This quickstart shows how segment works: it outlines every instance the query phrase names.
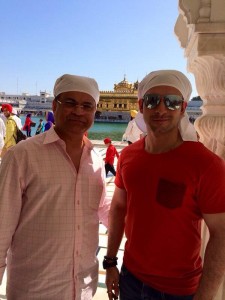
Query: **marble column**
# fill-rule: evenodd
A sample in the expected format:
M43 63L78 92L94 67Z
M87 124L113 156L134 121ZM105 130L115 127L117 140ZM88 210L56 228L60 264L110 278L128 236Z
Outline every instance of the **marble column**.
M175 33L187 59L187 69L194 74L198 93L203 101L202 112L202 116L197 119L195 123L195 127L199 134L201 142L208 148L218 155L225 159L225 0L179 0L179 15L175 27ZM204 258L204 251L208 241L208 232L205 224L202 229L202 237L203 241L202 254ZM225 300L225 278L222 284L215 299L218 300Z

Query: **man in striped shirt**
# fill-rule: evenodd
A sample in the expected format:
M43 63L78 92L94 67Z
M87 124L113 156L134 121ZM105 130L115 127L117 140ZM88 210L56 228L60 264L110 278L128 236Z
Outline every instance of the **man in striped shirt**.
M98 261L96 257L96 252L98 244L98 228L100 219L106 226L110 202L105 197L105 172L103 160L95 150L90 141L83 134L92 126L99 96L99 90L96 81L90 78L66 74L57 79L54 89L53 109L55 120L55 126L44 132L18 144L7 152L0 167L0 188L1 192L0 207L0 278L1 280L7 263L7 300L51 300L55 299L68 300L82 300L92 299L97 287L98 275Z

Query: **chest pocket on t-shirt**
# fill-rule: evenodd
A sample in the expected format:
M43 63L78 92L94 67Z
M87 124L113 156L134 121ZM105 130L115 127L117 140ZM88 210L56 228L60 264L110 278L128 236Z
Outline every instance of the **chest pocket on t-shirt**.
M185 194L186 188L185 184L176 182L172 182L165 179L160 179L158 185L156 196L156 201L161 205L167 208L172 209L177 208L182 206L183 199Z

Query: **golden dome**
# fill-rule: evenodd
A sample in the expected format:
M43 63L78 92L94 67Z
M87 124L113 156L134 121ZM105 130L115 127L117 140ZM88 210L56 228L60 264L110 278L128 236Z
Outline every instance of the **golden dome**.
M131 92L133 89L133 84L128 82L126 79L126 77L124 74L124 79L120 82L118 84L114 84L114 91L119 92Z

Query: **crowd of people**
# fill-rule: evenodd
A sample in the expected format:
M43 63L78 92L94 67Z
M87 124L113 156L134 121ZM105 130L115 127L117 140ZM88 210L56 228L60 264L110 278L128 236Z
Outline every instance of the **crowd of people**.
M31 133L32 127L36 128L36 123L32 119L32 114L28 112L23 125L21 119L16 108L12 107L12 105L8 104L3 104L1 108L0 119L0 155L2 158L8 149L16 144L17 129L21 130L25 132L26 137L31 137ZM43 119L40 119L35 132L35 135L46 131L50 129L54 124L54 115L52 111L47 111L45 114L46 118L46 122L44 124Z
M103 140L107 148L105 162L88 138L87 133L93 122L100 94L97 82L92 78L76 75L64 74L55 81L52 114L46 114L46 125L41 118L35 136L17 144L10 137L13 133L17 124L12 115L12 107L7 104L1 107L7 122L4 130L4 122L0 122L0 137L3 136L5 151L0 167L0 282L7 267L7 300L14 300L76 300L91 300L96 291L98 280L98 262L97 257L99 221L108 227L108 238L107 253L103 261L103 267L106 271L106 285L109 300L119 299L126 300L213 300L225 275L225 165L224 161L199 142L194 127L190 122L186 113L186 108L191 92L190 82L184 74L175 70L160 70L149 73L138 85L139 112L133 117L140 132L133 141L126 132L126 139L129 143L119 155L109 136ZM200 257L201 242L201 226L203 219L209 230L210 235L204 258ZM110 170L115 177L115 191L112 199L106 198L106 176ZM122 269L117 269L117 254L124 232L126 237ZM116 156L118 160L116 171L113 164ZM29 128L23 127L29 136ZM28 114L26 126L30 123Z

